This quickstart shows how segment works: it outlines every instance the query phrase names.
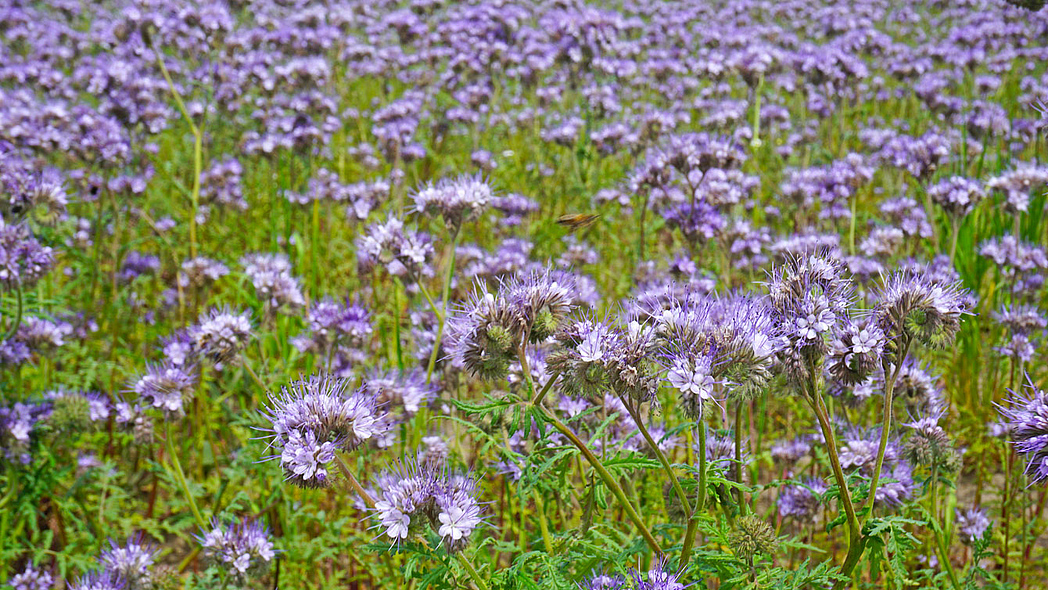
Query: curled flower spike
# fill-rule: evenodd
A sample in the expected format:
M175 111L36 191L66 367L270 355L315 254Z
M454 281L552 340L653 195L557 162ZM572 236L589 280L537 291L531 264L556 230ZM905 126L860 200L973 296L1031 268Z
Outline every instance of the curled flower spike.
M772 324L778 326L787 345L780 356L792 381L799 383L809 378L809 366L820 360L828 351L834 336L847 317L853 298L852 283L846 278L844 263L826 253L820 253L787 258L785 264L772 272L768 284L771 308Z
M273 458L279 458L288 480L301 487L323 487L329 484L328 467L338 450L351 451L367 440L383 434L390 426L374 395L363 388L351 393L347 391L348 381L328 376L314 376L305 380L297 381L284 388L279 396L271 396L266 414L272 424L268 431L272 433L271 447L280 452Z
M217 363L223 363L232 360L247 344L251 338L253 329L249 314L245 312L237 313L227 309L213 309L202 317L196 325L190 328L190 334L194 341L196 348Z
M197 538L201 545L205 559L227 569L227 573L240 583L262 575L277 555L271 539L269 529L260 522L245 519L238 523L224 525L217 520L212 520L211 530L201 529L201 535Z
M449 473L446 462L412 460L400 461L392 471L380 477L379 498L374 507L375 516L383 535L395 545L411 538L424 535L427 530L437 532L448 552L457 552L463 549L476 528L482 523L481 506L477 498L476 483L472 476Z
M452 359L473 376L488 380L505 379L523 336L515 308L503 294L492 294L479 284L466 303L450 316L447 325L446 345Z
M884 335L876 324L857 325L849 321L838 332L831 345L827 361L829 370L834 379L845 385L856 385L862 382L879 367L884 341Z
M525 273L508 280L500 289L515 312L522 332L528 335L529 342L542 342L554 334L575 305L576 280L571 274L547 268Z
M959 508L955 510L955 519L956 529L961 540L966 545L973 545L977 540L982 538L985 532L990 527L991 522L987 515L985 510L979 507L972 508L963 510Z
M1035 481L1048 480L1048 393L1034 386L1028 375L1028 382L1021 392L1013 392L1004 405L997 406L1010 432L1016 451L1026 456L1027 462L1026 473Z
M902 340L916 340L928 346L943 347L950 343L959 329L961 316L969 312L970 304L967 291L957 283L942 283L929 279L926 273L919 271L899 271L888 277L877 295L877 304L874 310L874 320L885 334L891 353L896 353L898 347L904 344Z
M140 535L136 538L129 539L125 545L119 545L114 541L110 541L111 548L102 552L100 557L100 561L105 571L123 582L128 590L144 590L151 587L152 568L158 553L158 548L142 542Z
M441 216L447 226L456 231L464 223L476 219L495 198L494 191L486 181L479 176L462 176L452 179L443 179L435 183L429 183L418 190L413 196L417 212Z

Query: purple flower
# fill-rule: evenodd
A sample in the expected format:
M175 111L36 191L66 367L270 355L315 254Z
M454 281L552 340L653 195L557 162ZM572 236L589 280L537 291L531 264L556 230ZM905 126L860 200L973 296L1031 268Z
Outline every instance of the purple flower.
M664 557L655 561L645 575L636 570L630 570L630 575L636 590L684 590L686 586L680 580L684 572L683 569L679 571L667 571L666 568L668 564Z
M130 282L138 276L155 273L160 267L160 258L154 255L145 254L135 251L129 251L122 262L119 277L123 282Z
M779 514L784 517L790 517L801 523L813 523L817 517L822 502L821 497L829 488L823 481L809 478L800 483L793 483L785 485L781 488L777 504Z
M351 451L366 441L381 434L390 427L374 395L362 388L351 393L347 391L348 384L346 380L322 376L313 376L306 380L294 382L284 388L279 396L271 396L265 413L272 426L266 430L272 433L271 447L281 453L277 455L289 481L303 487L323 487L329 484L327 467L335 458L336 450Z
M429 235L404 229L403 222L395 218L390 218L387 222L372 225L356 240L358 264L362 272L370 272L376 265L383 264L391 275L414 281L422 277L432 275L432 269L428 264L434 252Z
M291 275L291 264L286 255L282 254L255 253L244 256L241 260L245 273L251 280L255 288L258 297L266 306L267 312L284 307L298 308L306 304L298 280Z
M414 194L415 210L420 213L441 216L448 227L456 233L463 223L476 219L491 202L494 197L494 190L479 176L462 176L452 179L447 179L425 185Z
M200 256L195 258L185 260L181 265L181 270L178 276L178 283L184 288L200 288L213 283L230 272L228 267L219 261L209 258Z
M29 289L50 270L55 262L51 247L42 246L31 234L27 226L9 224L0 218L0 287L4 290Z
M239 523L226 525L214 520L210 531L202 529L198 539L203 549L203 557L227 569L227 573L243 584L262 575L276 555L268 528L258 522L245 519Z
M419 370L410 370L403 373L396 371L389 371L385 373L375 373L366 379L362 388L376 399L378 405L391 410L398 409L404 419L415 415L421 408L425 407L436 398L439 389L435 386L427 384L425 374Z
M71 590L126 590L128 585L120 578L107 571L103 572L94 572L86 574L80 578L70 586Z
M958 535L963 543L967 545L972 545L983 537L985 532L990 527L991 522L987 515L985 510L979 507L974 507L966 510L955 509L955 524Z
M969 312L970 304L967 291L956 282L942 283L931 280L924 271L898 271L886 278L882 287L876 295L877 303L873 312L873 320L883 332L886 339L896 347L904 345L911 338L929 346L944 347L950 343L959 329L961 316Z
M1026 456L1027 462L1026 473L1035 481L1048 480L1048 393L1036 387L1030 381L1023 388L1022 392L1013 392L1003 405L998 406L998 410L1009 428L1016 451Z
M604 574L595 574L579 585L580 590L624 590L626 587L626 580L619 575L611 576Z
M391 543L398 544L412 537L423 534L427 528L436 532L449 552L457 552L464 548L475 530L484 521L481 517L481 506L476 497L477 493L475 480L470 476L449 473L445 464L435 465L431 462L400 461L395 469L380 478L378 500L374 507L375 518L379 521L376 525Z
M1031 192L1048 184L1048 166L1041 166L1030 163L1020 163L1019 167L988 180L986 185L988 189L1004 192L1006 198L1005 209L1011 213L1023 213L1028 210Z
M145 374L140 377L132 386L132 390L147 401L154 407L176 416L182 413L184 403L192 397L197 381L195 370L192 366L180 366L167 362L157 365L149 366Z
M842 384L855 385L864 381L866 377L878 368L885 340L884 335L876 324L871 323L861 326L848 321L838 332L830 347L827 363L831 375Z
M189 333L193 340L195 348L212 359L215 363L222 363L232 360L251 339L253 328L247 312L237 313L227 309L217 308L211 310L189 329Z
M119 545L114 541L110 541L111 548L101 553L100 560L105 572L110 573L114 578L122 580L128 590L143 590L151 587L152 568L158 553L158 549L150 544L143 543L140 536L128 540L125 545Z
M932 201L941 207L949 215L957 219L964 217L980 202L985 198L986 194L980 182L962 177L954 176L937 183L928 188L928 194Z
M339 346L348 346L356 348L365 346L373 331L370 313L363 305L346 300L338 302L330 297L315 302L310 308L306 316L308 331L294 340L296 347L300 350L326 355Z
M773 460L788 467L800 460L811 452L812 446L806 438L800 437L794 439L776 442L772 447L770 452Z
M27 564L24 570L20 573L15 575L6 582L14 590L51 590L54 584L53 576L49 572L42 568L38 569L33 567L31 564Z

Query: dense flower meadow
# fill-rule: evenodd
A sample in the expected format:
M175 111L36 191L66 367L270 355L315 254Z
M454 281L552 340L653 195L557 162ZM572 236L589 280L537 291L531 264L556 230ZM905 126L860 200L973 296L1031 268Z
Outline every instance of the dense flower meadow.
M577 0L173 0L1 0L0 25L0 581L12 590L452 589L1033 589L1048 586L1048 288L1048 12L1039 0L886 1L636 0L587 4Z

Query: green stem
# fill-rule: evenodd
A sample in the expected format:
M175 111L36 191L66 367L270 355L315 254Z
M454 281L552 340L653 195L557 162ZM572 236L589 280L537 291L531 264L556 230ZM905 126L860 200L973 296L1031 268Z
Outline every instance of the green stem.
M699 433L699 456L698 461L699 479L696 502L688 522L682 549L679 567L688 567L698 528L698 522L697 515L705 508L706 490L706 430L705 423L701 422L698 429Z
M359 482L341 455L336 453L336 460L339 467L348 482L353 489L362 499L367 507L373 509L375 505L375 500L363 487Z
M662 549L629 501L621 487L615 479L572 430L543 407L538 407L550 423L576 446L591 465L622 506L627 516L640 531L649 547L657 554L662 554Z
M536 513L538 518L540 531L542 536L545 549L548 555L553 555L554 553L548 525L545 513L545 506L540 495L534 491L533 496L536 503Z
M542 401L559 377L561 373L554 373L556 374L550 375L546 383L531 402L531 405L536 406L542 403Z
M23 295L21 287L20 285L15 291L16 295L16 311L13 322L7 332L4 340L8 340L15 336L17 331L20 326L23 313Z
M875 500L875 495L878 487L890 432L894 387L897 378L903 361L908 353L909 345L907 341L900 349L901 354L897 357L895 365L890 377L885 384L882 416L881 433L877 458L871 480L869 493L863 505L863 509L870 508L864 520L872 516Z
M950 560L948 551L943 538L944 533L941 528L938 518L937 511L938 502L937 497L938 485L938 467L936 464L932 469L931 476L929 482L929 504L928 508L930 517L932 522L932 533L935 539L936 547L939 553L940 561L948 574L952 585L955 590L959 590L960 586Z
M458 555L460 563L463 565L474 582L480 590L490 590L488 585L480 576L480 575L463 553L459 553Z
M636 424L638 429L670 478L671 484L682 505L689 521L690 521L693 514L692 508L687 496L681 486L672 466L644 425L640 417L631 403L619 394L619 398Z
M456 249L461 234L460 227L455 229L451 242L448 244L448 251L446 257L448 260L448 265L445 273L444 282L442 290L442 298L441 311L437 315L438 325L438 329L428 364L427 369L427 384L431 381L444 330L446 324L447 308L450 290L451 281L455 265ZM426 296L429 297L427 292Z
M175 86L158 48L152 43L150 34L143 34L144 41L153 49L157 63L180 112L187 122L194 137L194 176L193 187L191 195L192 207L190 218L190 253L193 258L197 257L196 238L196 218L198 209L202 168L202 130L194 121L187 108L182 97Z
M173 440L171 435L170 422L165 422L165 444L175 472L174 474L177 482L181 488L197 523L201 528L206 528L207 523L202 516L191 493L176 451L173 444Z
M741 487L742 483L742 412L743 402L739 401L736 406L734 420L734 469L736 482L740 487L736 490L740 513L743 517L746 513L745 495Z
M841 573L847 576L858 562L858 558L862 553L863 544L860 535L860 529L843 470L840 464L835 434L829 420L825 405L822 399L822 395L817 388L813 387L809 397L809 401L819 422L826 442L827 452L835 479L839 489L839 497L844 509L849 533L848 553Z

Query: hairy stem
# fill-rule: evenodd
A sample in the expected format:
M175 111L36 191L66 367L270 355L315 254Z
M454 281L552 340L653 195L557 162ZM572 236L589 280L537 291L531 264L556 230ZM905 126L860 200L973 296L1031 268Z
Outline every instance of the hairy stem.
M448 263L442 288L442 300L440 313L437 314L438 328L433 347L427 367L427 384L431 381L444 330L446 324L447 308L448 301L452 276L454 270L456 249L461 234L460 228L456 228L451 241L448 245L447 255Z
M171 434L170 422L165 422L165 442L166 448L174 469L175 478L189 504L194 517L198 525L203 528L207 526L207 523L202 516L191 493L176 451Z
M559 377L561 373L556 373L549 376L546 383L531 402L531 405L536 406L542 403L543 400L547 394Z
M14 318L12 323L8 329L4 340L9 340L14 337L21 323L23 312L23 294L20 286L15 290L16 300L16 305Z
M740 515L745 515L746 511L745 496L741 486L743 482L742 477L742 410L743 404L740 400L736 406L734 420L734 468L735 478L740 487L736 490L738 506L740 510Z
M350 486L361 498L369 509L373 509L375 505L375 500L362 486L354 475L352 471L341 455L336 453L336 459L339 467Z
M814 386L809 396L809 401L819 422L827 445L826 449L834 476L839 489L840 502L844 508L849 535L847 556L841 570L842 575L848 576L856 565L863 552L864 544L860 534L860 529L845 476L840 464L839 455L834 431L829 421L825 405L822 399L822 394ZM834 588L840 588L844 585L839 582Z
M881 433L877 458L871 480L869 493L863 505L863 509L870 508L865 518L866 520L872 515L875 501L875 496L879 482L890 432L894 386L903 362L908 353L909 344L908 342L901 347L901 354L897 357L895 365L890 377L885 384Z
M662 554L662 549L629 501L621 487L615 479L571 429L547 410L539 406L545 418L574 445L578 448L622 506L627 516L640 531L649 547L657 554Z
M636 410L630 402L619 394L620 399L633 419L638 429L654 453L669 477L673 488L680 501L690 522L693 513L691 505L671 465L663 452L648 431Z
M489 587L486 582L482 579L480 575L463 553L459 553L458 556L460 562L467 571L470 576L479 589L480 590L489 590Z

